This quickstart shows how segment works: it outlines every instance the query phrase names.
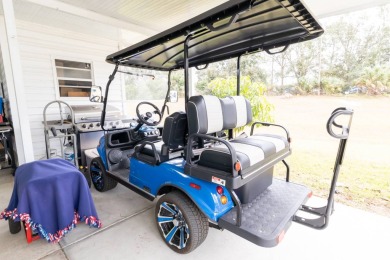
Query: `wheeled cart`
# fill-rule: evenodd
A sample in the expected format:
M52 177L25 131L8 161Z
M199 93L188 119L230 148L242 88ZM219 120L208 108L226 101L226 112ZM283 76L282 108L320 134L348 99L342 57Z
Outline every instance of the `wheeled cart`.
M65 159L72 162L78 167L77 139L74 130L73 111L70 105L62 101L56 100L47 104L44 109L43 114L44 121L43 122L44 126L44 130L46 149L46 155L48 159L58 157ZM58 104L59 115L60 119L54 120L48 120L48 109L54 104ZM70 110L70 115L66 118L64 118L63 107L61 106L65 106ZM59 147L60 153L58 153L56 149L52 149L52 140L57 141L57 148ZM69 149L73 150L70 153Z

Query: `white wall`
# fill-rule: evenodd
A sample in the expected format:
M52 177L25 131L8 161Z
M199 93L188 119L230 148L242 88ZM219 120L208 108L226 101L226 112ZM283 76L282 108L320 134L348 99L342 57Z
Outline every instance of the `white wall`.
M26 100L27 98L28 115L30 122L32 139L34 150L34 158L39 159L45 156L45 146L43 126L43 110L46 104L58 98L55 74L53 67L53 59L57 58L64 59L85 61L89 61L93 63L93 69L95 85L99 85L105 88L108 77L114 68L114 66L105 62L105 57L110 54L118 50L118 42L93 36L77 33L48 26L44 26L28 22L17 20L16 23L24 81ZM110 99L122 100L120 80L116 80L110 89ZM70 104L90 104L88 98L70 98L62 100ZM53 116L57 115L56 110L50 110L49 116Z

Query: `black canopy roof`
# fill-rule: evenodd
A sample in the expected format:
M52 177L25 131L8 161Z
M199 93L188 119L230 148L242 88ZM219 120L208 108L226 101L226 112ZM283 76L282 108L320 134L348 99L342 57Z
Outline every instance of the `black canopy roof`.
M134 67L161 70L169 70L184 67L184 42L187 36L191 34L191 38L189 42L189 67L197 66L231 58L250 52L266 50L316 38L323 33L323 29L299 0L231 0L183 23L134 45L106 57L107 62Z

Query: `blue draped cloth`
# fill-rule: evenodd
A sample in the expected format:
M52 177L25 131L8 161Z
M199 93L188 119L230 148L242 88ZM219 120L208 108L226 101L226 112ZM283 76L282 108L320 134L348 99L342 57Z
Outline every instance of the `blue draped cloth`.
M62 159L50 159L48 160L36 161L22 165L16 170L14 188L8 207L0 214L0 218L8 219L10 217L17 221L22 220L42 237L51 242L57 242L68 232L73 229L78 221L83 221L90 226L97 227L101 226L87 182L82 173L76 169L74 165L67 161Z

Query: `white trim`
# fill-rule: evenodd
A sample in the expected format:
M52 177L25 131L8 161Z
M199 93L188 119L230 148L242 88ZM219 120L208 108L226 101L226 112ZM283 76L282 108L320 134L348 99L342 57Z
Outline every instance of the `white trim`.
M264 151L261 148L247 144L232 142L228 143L232 146L235 151L244 154L248 157L250 165L251 166L263 160L265 157ZM223 144L219 144L221 145L217 145L212 148L206 150L204 151L208 151L210 150L218 152L228 154L232 154L227 150L218 150L214 148L228 148Z
M236 151L244 154L247 155L250 161L250 166L254 165L259 162L263 160L265 156L264 153L264 152L261 148L247 144L232 142L230 142L230 144Z
M91 71L91 69L76 68L69 67L57 66L56 67L56 68L67 69L72 70L87 71Z
M66 77L57 77L58 80L66 80L75 81L90 82L93 80L91 79L76 78ZM58 68L57 66L56 68Z
M77 88L84 89L82 88L86 89L90 89L92 86L91 87L87 86L78 86L66 85L62 85L58 87L63 88ZM61 80L63 79L59 78L57 78Z
M207 133L212 133L220 131L223 129L223 116L221 104L219 98L209 95L205 95L201 96L203 97L206 107L207 119L208 124L207 127ZM198 117L198 121L201 120Z
M235 103L237 120L236 125L236 127L246 126L248 120L247 117L247 110L245 98L241 96L232 96L233 99Z
M28 116L27 102L26 101L24 91L24 83L18 41L15 22L15 15L13 5L13 1L6 0L2 0L2 4L4 16L4 23L0 20L0 42L3 60L8 93L9 103L12 116L13 130L15 139L15 143L18 160L18 164L20 165L34 160L33 144L32 141L30 123Z

